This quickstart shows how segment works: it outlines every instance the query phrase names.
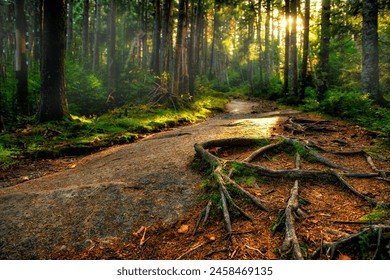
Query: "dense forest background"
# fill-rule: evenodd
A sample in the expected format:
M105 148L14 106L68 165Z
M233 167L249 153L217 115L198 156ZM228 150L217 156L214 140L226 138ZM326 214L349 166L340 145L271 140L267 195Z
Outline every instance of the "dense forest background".
M36 153L38 141L47 145L47 138L83 138L91 143L86 134L78 135L81 130L94 131L93 141L102 140L107 132L117 133L123 129L117 141L128 141L134 133L168 125L148 118L146 126L134 122L136 112L138 116L157 112L160 117L187 110L185 114L175 116L173 122L188 121L190 112L213 107L218 100L234 95L245 95L276 100L311 111L317 110L333 115L365 122L371 129L388 133L390 116L387 107L390 91L390 1L317 0L251 0L245 1L199 0L1 0L0 5L0 123L2 155L8 156L15 153L16 148L28 153ZM35 130L35 125L63 119L67 121L64 130L73 134L66 134L57 124ZM24 140L25 135L34 135L34 140ZM103 116L110 111L111 117Z

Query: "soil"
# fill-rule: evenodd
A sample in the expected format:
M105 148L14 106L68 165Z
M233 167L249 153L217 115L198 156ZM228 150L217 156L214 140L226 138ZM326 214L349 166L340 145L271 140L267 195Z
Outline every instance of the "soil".
M267 101L249 101L233 100L226 106L226 113L220 114L198 123L147 136L141 140L131 144L112 147L88 156L36 161L22 161L12 170L0 172L0 259L243 259L289 259L291 254L280 249L284 239L283 232L272 233L271 229L278 217L280 210L284 209L294 182L284 178L269 178L259 183L260 189L255 190L250 183L242 183L267 205L269 212L261 211L238 196L236 202L255 219L249 221L238 215L232 215L233 237L227 236L222 217L218 210L214 210L207 224L193 233L198 216L207 203L207 198L211 187L193 163L202 164L195 156L194 144L216 139L243 137L270 138L277 135L299 138L333 152L362 151L375 151L376 136L362 128L339 120L324 120L321 116L305 114L290 109L278 110L274 103ZM366 225L341 223L337 221L354 221L373 211L373 206L337 185L317 180L307 180L300 183L300 198L305 201L304 210L307 215L296 223L297 235L304 245L306 258L310 258L314 251L325 242L334 241L344 235L359 232ZM385 203L390 203L389 182L369 179L350 179L350 183L361 193ZM347 156L328 153L326 158L355 172L372 172L372 168L361 155ZM294 168L294 162L288 154L283 153L268 153L253 163L272 169L283 169ZM221 158L241 160L253 152L253 148L241 148L232 147L215 151ZM373 156L376 169L389 171L389 150ZM301 124L308 121L313 129L302 131L291 126L291 118ZM303 169L323 170L324 166L304 160ZM338 254L346 258L356 258L355 252L351 250Z

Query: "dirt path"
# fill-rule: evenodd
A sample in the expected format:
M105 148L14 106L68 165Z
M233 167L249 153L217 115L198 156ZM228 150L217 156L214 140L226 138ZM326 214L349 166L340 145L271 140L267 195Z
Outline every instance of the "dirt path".
M114 237L123 238L141 225L150 225L158 223L171 224L177 221L194 203L195 191L203 179L190 166L194 155L193 144L212 138L242 136L269 135L272 128L271 124L276 125L277 117L265 117L262 125L255 124L245 118L252 117L255 110L260 108L260 104L237 101L232 101L227 108L231 113L222 114L200 123L153 135L141 141L128 145L111 148L70 163L68 169L10 187L0 189L0 258L46 258L54 251L63 251L87 248L91 244L88 240ZM277 115L288 113L281 111L271 113Z
M195 153L193 144L215 139L241 137L269 137L273 134L285 133L285 124L289 116L298 116L298 112L291 110L275 111L274 104L267 102L249 102L234 100L227 105L227 112L193 125L178 128L153 135L133 144L114 147L69 163L62 171L18 184L14 186L0 189L0 259L9 259L57 258L64 259L96 258L167 259L179 257L191 247L217 238L220 242L207 247L206 251L198 249L196 255L185 254L184 258L277 258L277 253L271 249L278 241L267 235L250 239L245 250L235 251L224 241L222 221L217 219L212 227L200 236L193 236L189 233L201 205L197 200L203 179L198 172L191 168ZM339 133L332 138L319 134L312 135L312 139L326 146L339 145L333 139L346 143L357 140L360 147L369 147L371 139L359 128L351 128L340 122ZM277 191L272 194L275 200L275 211L269 219L276 219L277 209L286 201L286 195ZM321 186L317 186L314 191L306 193L312 200L316 196L324 196L320 193ZM331 194L337 199L337 203L346 198L335 192ZM367 213L369 209L355 212L356 217ZM270 227L270 222L266 223L259 221L259 226ZM280 157L277 164L281 165L288 160ZM241 156L229 151L229 157ZM331 204L324 203L320 207L327 208ZM283 188L288 193L288 185ZM360 204L354 200L351 204ZM242 229L249 227L242 224ZM255 232L252 227L249 232ZM282 185L286 182L277 182Z

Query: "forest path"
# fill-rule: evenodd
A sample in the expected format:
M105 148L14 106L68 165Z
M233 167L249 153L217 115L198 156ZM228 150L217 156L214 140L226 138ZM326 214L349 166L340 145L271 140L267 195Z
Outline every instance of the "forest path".
M55 252L64 253L87 248L96 240L117 238L126 240L134 230L141 226L146 226L158 223L163 224L172 224L179 220L194 204L195 193L202 179L198 172L191 169L194 153L194 144L213 139L237 137L268 137L287 116L298 112L291 110L274 111L274 104L263 101L250 101L232 100L226 107L227 112L215 116L197 124L181 127L155 134L135 143L110 148L75 161L65 170L0 190L0 259L16 259L47 258Z

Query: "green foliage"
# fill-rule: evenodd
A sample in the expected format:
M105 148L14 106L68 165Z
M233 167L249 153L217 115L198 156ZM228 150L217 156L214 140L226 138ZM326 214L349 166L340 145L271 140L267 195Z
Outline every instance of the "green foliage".
M307 87L305 90L305 94L304 103L300 108L304 111L307 112L311 112L319 110L320 104L317 99L317 93L316 89L311 87Z
M352 91L348 92L343 92L335 90L331 90L327 92L324 100L321 104L321 110L326 113L333 116L337 116L354 119L360 116L365 116L369 115L372 107L372 101L370 100L368 95L364 95L357 92Z
M84 115L89 115L100 114L106 111L107 91L102 81L102 78L85 70L81 65L66 60L65 74L67 89L67 97L71 114Z
M368 95L364 95L360 93L351 91L352 92L343 92L335 90L331 90L327 92L324 100L320 105L320 110L325 113L333 116L345 118L353 121L369 129L386 133L390 132L390 110L387 108L379 107L373 104L373 102Z

